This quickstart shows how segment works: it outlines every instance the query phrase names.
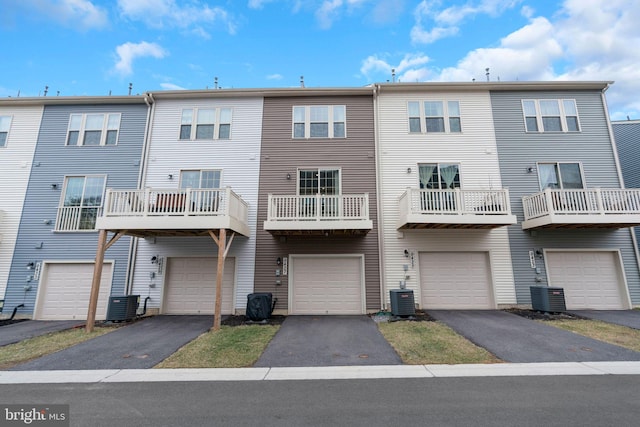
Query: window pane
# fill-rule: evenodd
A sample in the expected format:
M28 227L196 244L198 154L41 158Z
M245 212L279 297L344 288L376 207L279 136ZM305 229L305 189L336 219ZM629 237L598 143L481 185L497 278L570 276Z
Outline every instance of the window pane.
M82 115L78 114L74 114L70 116L70 120L69 129L72 130L80 130L82 122Z
M313 106L311 107L310 108L310 121L313 122L328 122L329 118L328 111L328 107L324 106Z
M10 127L11 119L11 117L7 116L0 116L0 132L8 132Z
M230 124L221 124L219 127L219 139L229 139L230 137Z
M443 103L439 101L427 101L424 103L425 109L425 116L438 117L442 117L444 116L443 107Z
M99 130L95 130L91 131L85 131L84 136L83 145L100 145L101 133L103 133Z
M181 124L190 124L192 123L192 119L193 111L192 109L185 109L187 110L183 110L182 113Z
M560 111L559 106L557 100L539 100L540 108L542 116L560 116Z
M345 136L345 125L342 121L342 123L334 123L334 127L333 132L334 132L333 137L336 138L344 138Z
M418 117L413 117L409 119L409 122L410 132L415 133L413 132L417 133L421 132L420 125L420 118Z
M560 117L543 117L542 119L544 132L545 131L562 131L561 122Z
M7 135L8 135L7 132L0 132L0 147L4 147L6 145Z
M576 163L561 163L559 167L560 167L560 173L562 181L561 183L563 189L582 189L583 187L582 179L580 171L580 166Z
M68 136L67 145L77 145L78 141L79 131L70 131Z
M524 100L523 103L524 112L525 116L533 116L535 117L537 113L536 112L535 102L531 100Z
M181 171L181 179L180 188L199 188L200 178L200 171Z
M196 127L196 139L213 139L214 133L214 126L216 126L212 124L202 125L198 124Z
M526 130L530 132L537 132L538 130L538 126L537 121L535 116L533 117L526 117Z
M294 107L294 122L296 123L305 122L305 107Z
M544 190L544 189L548 188L552 189L556 189L560 188L559 184L557 166L556 164L539 164L538 167L539 178L540 184L540 188Z
M102 196L104 184L104 177L86 177L85 187L83 201L83 206L102 206Z
M65 189L65 195L64 199L63 204L66 207L80 206L81 204L85 177L71 177L67 179L67 183Z
M444 132L444 119L442 118L426 118L426 124L427 132Z
M229 108L224 108L220 110L220 123L231 123L232 115L232 110Z
M576 107L575 102L574 100L563 100L563 105L565 112L566 115L571 116L577 116L577 111Z
M186 140L190 139L191 131L191 125L181 125L180 132L180 139L182 140Z
M460 118L458 117L451 117L449 118L450 132L461 132L461 125Z
M321 194L330 195L339 194L339 170L319 170L319 193Z
M460 182L458 166L457 164L451 164L449 165L440 165L441 188L446 189L460 188Z
M116 145L118 132L117 130L111 130L107 131L106 145Z
M215 110L211 109L202 109L197 111L197 124L211 124L215 123Z
M119 129L120 123L120 114L110 114L108 117L108 121L107 128L110 129Z
M334 106L333 109L333 121L336 122L344 122L346 121L345 112L345 106Z
M305 136L305 124L303 123L297 123L295 124L294 125L294 138L304 138Z
M220 171L201 171L201 177L200 188L220 188Z
M97 115L93 114L91 115L87 115L86 119L85 128L85 129L90 130L100 130L103 128L104 122L104 115L102 114Z
M419 107L419 103L417 102L409 102L408 105L408 109L409 117L419 117L420 115Z
M313 195L317 194L318 188L318 170L300 170L299 173L299 195Z
M575 132L579 131L578 122L578 118L574 116L568 116L566 117L567 125L568 129L567 130L571 132Z
M448 101L448 115L451 117L458 117L460 116L459 107L459 102L457 101Z
M328 123L311 123L310 128L310 137L328 137Z

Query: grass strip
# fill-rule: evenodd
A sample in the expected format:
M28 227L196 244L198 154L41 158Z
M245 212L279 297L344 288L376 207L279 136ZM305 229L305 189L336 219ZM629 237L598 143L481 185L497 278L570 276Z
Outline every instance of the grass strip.
M240 326L222 326L219 331L209 331L184 346L175 353L156 366L156 368L231 368L250 367L255 363L279 328L275 325L242 325Z
M591 320L573 319L571 320L560 320L544 321L543 323L548 324L572 332L602 341L640 352L640 330L596 320Z
M92 333L87 333L84 328L76 328L52 333L27 339L20 342L0 347L0 369L7 369L30 360L62 350L95 337L102 335L114 330L114 328L109 328L95 327Z
M401 321L397 322L379 323L379 329L385 338L394 348L405 364L457 364L480 363L500 363L501 361L484 349L477 346L458 334L447 326L439 322L422 322Z

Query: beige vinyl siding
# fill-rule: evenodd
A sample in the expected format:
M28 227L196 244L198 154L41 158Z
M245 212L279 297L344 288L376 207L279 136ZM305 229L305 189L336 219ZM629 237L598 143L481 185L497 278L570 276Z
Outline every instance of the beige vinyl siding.
M222 186L230 186L249 206L248 221L251 232L249 237L235 236L227 256L236 258L237 275L234 300L236 309L243 310L246 306L246 296L253 291L255 240L262 117L262 97L242 98L221 98L185 99L156 100L144 187L177 189L179 185L180 170L191 169L220 169ZM148 307L160 308L164 279L163 270L150 262L151 257L156 256L161 258L187 256L217 256L217 246L211 237L178 237L174 238L139 239L133 282L133 292L151 296ZM188 108L232 108L231 139L189 141L178 140L182 110ZM157 286L149 288L151 272L157 275L152 282ZM170 173L174 179L167 178Z
M380 282L376 203L376 182L373 104L372 95L364 96L265 97L260 179L260 190L258 204L258 231L257 235L255 287L256 292L271 292L278 300L276 309L287 310L288 293L286 284L289 277L281 277L283 285L277 286L275 272L278 267L275 259L293 254L364 254L366 293L366 310L376 310L380 308ZM341 169L341 184L342 194L357 194L368 193L370 218L374 228L364 236L290 236L285 239L280 239L263 230L263 223L266 219L268 194L287 195L297 195L296 176L298 168L315 168L320 167L336 167ZM346 138L292 140L292 109L294 105L346 105ZM287 174L291 174L291 180L286 179Z
M508 238L506 227L489 230L414 230L401 232L396 229L399 215L398 200L407 187L419 188L418 163L459 163L462 189L498 189L502 188L489 95L486 91L398 93L383 93L378 99L380 186L384 235L383 244L385 299L389 303L388 289L398 288L400 282L408 274L407 287L416 291L416 302L420 301L420 287L418 269L418 253L424 251L484 251L490 253L492 285L496 303L505 305L515 303L515 293ZM437 133L419 134L408 133L407 102L425 100L457 100L460 104L462 133L445 134ZM404 250L409 251L413 258L404 256ZM408 265L408 272L404 273L404 265Z
M2 194L0 226L0 300L4 296L15 245L30 173L43 110L41 106L35 107L0 107L0 116L12 116L11 126L5 146L0 149L0 179L2 183Z

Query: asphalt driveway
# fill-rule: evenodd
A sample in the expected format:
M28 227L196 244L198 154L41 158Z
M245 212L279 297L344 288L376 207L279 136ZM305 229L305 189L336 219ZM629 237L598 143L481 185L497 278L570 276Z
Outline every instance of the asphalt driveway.
M499 358L507 362L522 363L545 362L625 361L640 361L640 353L579 335L513 314L501 311L471 310L467 311L447 310L428 310L429 314L479 346L484 348Z
M606 322L628 327L636 329L640 329L640 310L580 310L569 312L579 316L591 319L600 320Z
M277 333L254 366L259 367L298 367L368 365L395 365L402 364L400 357L380 333L374 321L367 316L288 316Z
M0 327L0 346L3 346L50 333L83 326L85 322L76 320L54 321L29 320L11 324Z
M211 328L213 321L213 316L156 316L143 319L126 326L121 327L109 333L89 340L55 353L47 355L23 364L15 366L10 370L84 370L107 369L136 369L151 368L172 354L181 347L194 339Z

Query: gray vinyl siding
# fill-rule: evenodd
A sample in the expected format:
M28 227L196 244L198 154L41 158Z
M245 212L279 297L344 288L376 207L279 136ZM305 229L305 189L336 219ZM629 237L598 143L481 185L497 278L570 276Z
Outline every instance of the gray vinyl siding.
M380 309L380 282L377 215L373 101L371 96L319 97L265 98L260 169L260 181L258 201L258 227L256 249L255 292L272 292L278 299L277 309L287 309L288 296L287 277L283 277L281 286L275 286L276 259L291 254L365 254L366 309L371 310ZM357 194L368 193L370 218L374 227L366 236L297 236L287 236L285 243L264 230L262 225L266 219L268 194L281 195L297 195L297 168L337 167L341 168L342 194ZM292 109L294 105L346 105L346 139L292 139ZM291 180L286 179L287 174L291 174Z
M539 92L533 91L513 92L492 91L491 98L498 153L503 184L510 191L512 212L518 217L518 224L509 227L509 237L518 304L530 304L529 286L539 284L546 284L545 260L539 257L535 261L540 273L531 268L528 251L545 248L565 248L569 249L596 248L621 250L627 282L633 305L640 303L640 276L629 229L605 230L590 229L568 230L537 230L533 232L522 230L521 223L524 219L522 197L540 191L536 166L536 162L581 162L586 187L621 188L605 110L600 91L577 91ZM581 131L574 133L525 133L521 99L544 99L576 99ZM527 172L528 167L534 167L532 174ZM536 276L541 278L543 282L536 282Z
M145 103L129 105L110 105L106 103L98 105L60 106L45 106L35 151L33 166L30 177L7 286L5 308L12 309L16 304L24 303L25 307L18 312L23 315L33 313L39 282L35 280L31 282L31 289L25 293L26 276L34 273L25 269L28 262L49 261L93 261L96 255L98 232L54 232L57 210L63 189L65 175L107 175L106 188L137 188L147 115L147 108ZM122 113L117 146L65 146L70 113L115 113ZM107 250L105 260L114 260L113 280L111 290L112 294L122 294L125 290L130 241L130 237L123 237ZM53 183L57 184L57 189L50 188ZM43 248L36 248L41 241ZM44 220L51 220L49 225Z

